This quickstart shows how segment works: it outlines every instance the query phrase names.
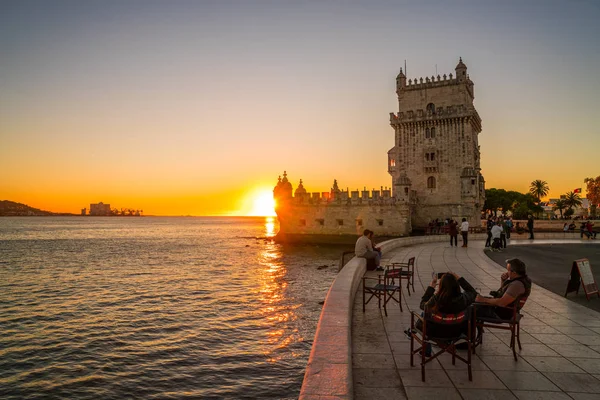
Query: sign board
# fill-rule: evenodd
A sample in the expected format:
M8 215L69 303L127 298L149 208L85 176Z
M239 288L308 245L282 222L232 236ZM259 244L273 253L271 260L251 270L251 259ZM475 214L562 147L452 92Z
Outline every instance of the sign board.
M588 301L589 301L591 294L597 294L600 298L600 293L596 282L592 272L589 260L584 258L576 260L573 262L565 296L566 297L568 293L574 292L579 293L580 284L582 285Z

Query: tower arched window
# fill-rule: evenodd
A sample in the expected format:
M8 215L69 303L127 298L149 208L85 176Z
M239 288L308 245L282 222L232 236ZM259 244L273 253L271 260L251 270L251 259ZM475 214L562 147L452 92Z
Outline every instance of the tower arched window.
M430 129L428 128L426 128L425 132L425 136L426 138L430 138Z
M433 114L435 114L435 105L433 103L429 103L426 108L427 112Z
M427 188L434 189L432 188L436 188L436 181L435 177L431 176L427 178Z
M430 136L431 138L435 138L436 132L435 128L433 126L430 130Z

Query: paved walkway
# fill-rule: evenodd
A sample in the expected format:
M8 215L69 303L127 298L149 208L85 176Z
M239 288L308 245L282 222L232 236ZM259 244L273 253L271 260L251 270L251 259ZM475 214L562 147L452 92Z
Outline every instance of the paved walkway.
M515 362L509 347L510 333L496 330L486 330L483 345L479 347L472 363L473 381L469 382L465 364L459 361L453 367L450 355L444 354L426 366L426 383L421 382L420 363L415 357L415 367L410 367L410 342L402 333L410 324L410 310L419 310L420 299L430 281L432 272L452 271L464 277L483 294L498 288L500 275L504 269L486 256L483 251L483 241L471 242L468 249L451 247L446 243L434 243L396 249L384 255L383 264L391 262L405 262L412 256L416 257L415 293L408 297L405 287L403 293L404 313L395 305L388 307L388 317L378 310L376 298L367 305L366 313L362 312L362 285L356 293L352 325L353 369L354 393L356 399L542 399L600 399L600 314L535 285L523 311L521 339L523 350L519 352L519 360ZM376 277L376 272L367 272Z

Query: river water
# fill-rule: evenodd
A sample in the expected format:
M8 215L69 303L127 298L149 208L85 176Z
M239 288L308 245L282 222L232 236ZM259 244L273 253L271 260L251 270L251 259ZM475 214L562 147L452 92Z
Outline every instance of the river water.
M342 250L338 247L277 245L270 239L278 230L276 218L143 217L8 217L0 220L0 399L102 399L269 398L284 399L298 396L323 300L337 272L337 263Z

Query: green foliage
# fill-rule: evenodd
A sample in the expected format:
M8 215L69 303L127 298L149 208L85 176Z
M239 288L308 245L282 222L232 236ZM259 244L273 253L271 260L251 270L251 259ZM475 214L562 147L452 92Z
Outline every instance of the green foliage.
M563 210L567 208L567 206L564 200L560 199L561 200L557 200L553 208L553 212L554 211L558 210L560 213L562 219L563 216Z
M564 218L567 219L571 217L574 213L574 210L571 208L567 209L564 213Z
M571 210L574 208L582 205L582 200L579 194L575 193L573 191L566 193L564 201L567 207Z
M535 214L543 211L543 208L537 204L538 199L530 193L525 194L514 191L507 191L503 189L498 189L492 188L490 189L486 189L486 199L484 205L484 210L488 212L492 212L496 214L499 209L503 210L504 212L511 211L516 219L524 219L530 214Z
M542 200L540 199L544 197L548 194L549 190L549 187L546 181L540 180L535 180L531 182L530 187L529 193L535 197L538 203Z

